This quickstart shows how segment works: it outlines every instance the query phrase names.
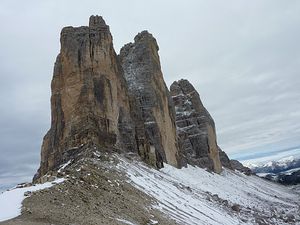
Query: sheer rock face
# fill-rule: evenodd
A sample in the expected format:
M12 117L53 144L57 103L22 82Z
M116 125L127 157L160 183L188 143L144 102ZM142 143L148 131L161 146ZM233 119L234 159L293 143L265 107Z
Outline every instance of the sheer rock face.
M184 156L187 163L207 168L217 173L221 173L222 167L219 156L219 151L216 140L215 124L212 118L201 102L199 95L193 86L186 80L179 80L171 85L170 91L175 105L177 130L180 138L180 145Z
M66 160L66 155L80 147L88 145L109 146L124 150L136 150L135 132L130 115L130 107L125 80L124 80L112 42L112 37L108 28L101 16L91 16L89 26L77 27L64 27L61 33L61 49L55 63L54 72L51 87L52 91L51 102L51 127L44 138L41 153L41 165L36 177L40 177L50 170L56 167Z
M137 133L138 139L147 139L150 145L150 152L155 155L155 163L158 168L162 166L162 162L167 162L173 166L180 167L180 158L176 131L174 106L167 87L163 79L158 52L159 49L156 41L151 34L146 31L143 31L136 36L133 43L129 43L122 48L119 56L131 99L134 99L135 107L134 111L136 115L134 117L139 130Z

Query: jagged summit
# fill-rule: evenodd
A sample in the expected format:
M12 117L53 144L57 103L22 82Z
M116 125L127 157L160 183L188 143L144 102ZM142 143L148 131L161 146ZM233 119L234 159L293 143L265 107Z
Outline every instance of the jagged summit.
M135 43L142 42L150 42L154 43L154 47L155 45L157 52L159 49L159 47L156 40L151 33L150 33L146 30L143 31L139 33L134 37L134 41Z
M96 15L97 16L91 16L89 19L89 28L92 29L97 30L103 32L108 32L109 34L110 30L109 32L109 27L106 23L104 19L100 16Z
M194 110L201 111L205 111L208 113L206 113L210 120L211 119L212 119L210 115L205 108L202 103L199 93L198 93L193 85L186 79L181 79L178 81L173 82L171 86L170 85L170 90L173 96L174 95L183 95L190 96L190 99L193 101L191 106Z
M95 17L93 14L91 17L90 15L89 22L89 26L90 28L103 27L107 26L106 23L102 17L102 16L95 15Z

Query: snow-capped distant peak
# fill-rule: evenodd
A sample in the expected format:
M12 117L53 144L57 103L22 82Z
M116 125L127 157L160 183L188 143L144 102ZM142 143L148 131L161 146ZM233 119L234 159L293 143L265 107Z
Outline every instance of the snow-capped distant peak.
M285 157L278 160L274 160L265 162L259 163L254 164L250 162L245 163L251 170L257 173L274 173L276 174L288 170L300 167L300 159L296 158L293 156L287 156L289 157Z

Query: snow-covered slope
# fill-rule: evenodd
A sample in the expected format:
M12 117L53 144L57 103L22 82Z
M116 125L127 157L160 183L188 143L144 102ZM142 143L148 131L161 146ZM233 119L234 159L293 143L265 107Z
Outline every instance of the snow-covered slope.
M80 212L90 213L90 205L97 205L99 209L91 218L95 217L94 224L100 224L97 218L103 220L103 214L98 214L108 207L111 207L112 213L104 214L121 224L164 224L162 218L153 208L161 211L179 224L186 225L211 225L264 224L269 225L300 224L300 201L299 189L294 189L269 182L256 176L247 176L241 173L224 169L221 175L212 173L200 168L191 166L181 169L177 169L167 164L160 170L153 169L142 162L131 157L126 158L116 154L105 161L91 154L94 157L63 165L62 174L66 168L72 175L66 181L54 187L49 196L49 192L36 193L32 197L39 202L31 201L32 205L23 206L29 206L36 218L47 217L59 218L73 215L80 205ZM54 183L47 183L26 188L19 188L0 194L0 221L20 215L21 210L21 202L25 198L24 193L50 187ZM145 223L141 223L134 213L137 209L146 213L149 217L142 216L142 221L149 221ZM37 210L34 205L42 203L48 206L42 210ZM150 196L146 201L138 190L132 187L133 186ZM85 224L77 221L77 216L64 223L71 224L76 221L80 224ZM121 206L127 210L119 211L116 218L115 211ZM118 199L123 196L118 204L110 199ZM57 202L51 204L47 204L55 197ZM83 202L79 196L78 192L85 197ZM109 198L103 201L103 192ZM23 214L23 220L26 221L27 217ZM117 223L104 223L108 225ZM43 208L40 204L37 208ZM129 199L124 196L131 196ZM151 215L156 215L152 219ZM132 202L138 206L133 205Z
M234 172L226 169L220 175L208 172L201 168L189 166L187 168L177 169L171 166L167 165L159 171L151 168L139 162L130 162L126 159L120 159L121 161L118 166L119 169L127 173L129 181L139 189L158 200L153 206L161 210L182 224L196 225L203 224L207 225L252 224L289 224L300 224L299 213L299 195L282 186L267 181L255 176L247 176L238 172Z
M14 188L10 190L4 192L0 194L0 222L3 221L19 216L21 213L22 201L31 194L29 193L32 192L52 187L54 185L60 183L64 181L64 178L60 178L52 182L47 182L43 184L39 184L34 186L19 188Z

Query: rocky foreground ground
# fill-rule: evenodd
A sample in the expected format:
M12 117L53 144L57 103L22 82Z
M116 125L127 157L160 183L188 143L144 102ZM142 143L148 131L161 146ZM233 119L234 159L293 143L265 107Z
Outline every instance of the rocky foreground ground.
M68 165L64 171L57 173L57 176L65 176L67 181L44 190L34 192L27 198L23 201L22 215L14 219L0 223L2 225L68 225L72 224L75 225L83 224L88 225L105 224L109 225L126 224L126 221L134 221L138 224L167 224L165 225L177 224L176 222L152 207L154 199L134 187L126 181L126 176L115 169L119 159L115 157L109 157L104 154L100 158L94 155L95 153L90 152L84 156L88 158L82 158L76 163ZM52 176L47 178L51 180Z
M96 149L88 148L72 158L57 171L43 177L44 181L50 181L58 177L64 177L65 181L50 188L31 193L26 193L29 197L24 200L22 210L22 215L14 219L0 223L0 225L87 225L103 224L111 225L120 224L143 225L159 224L166 225L180 224L184 225L209 224L214 225L221 224L226 225L233 224L275 224L300 224L300 217L299 194L286 188L261 179L255 176L247 176L239 172L224 170L221 175L198 168L189 166L188 168L178 169L168 165L159 171L141 162L138 156L133 154L121 155L109 152L100 152Z

